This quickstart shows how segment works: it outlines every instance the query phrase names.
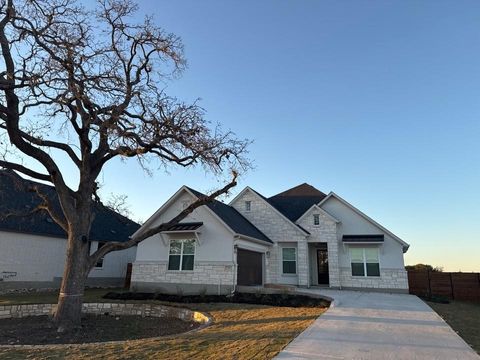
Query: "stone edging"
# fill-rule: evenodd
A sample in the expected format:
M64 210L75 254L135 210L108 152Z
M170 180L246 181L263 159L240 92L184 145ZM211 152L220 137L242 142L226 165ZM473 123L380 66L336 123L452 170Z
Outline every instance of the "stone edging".
M197 331L204 328L212 323L212 318L206 314L189 309L155 304L114 303L84 303L82 312L89 314L98 314L121 315L149 317L155 317L159 318L166 317L172 317L187 321L191 321L202 324L197 328L185 333L177 334L175 336ZM32 316L53 315L56 309L57 304L30 304L26 305L12 305L0 306L0 319L13 318L20 318ZM147 339L164 339L170 336L156 337L139 339L77 344L57 344L35 345L0 345L0 349L12 349L16 348L25 349L46 349L50 348L55 349L79 346L92 346L104 344L115 344L124 343L127 341L141 341Z

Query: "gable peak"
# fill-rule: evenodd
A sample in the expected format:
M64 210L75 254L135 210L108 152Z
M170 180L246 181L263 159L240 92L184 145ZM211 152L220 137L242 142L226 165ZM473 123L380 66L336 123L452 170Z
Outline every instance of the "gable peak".
M296 186L273 196L274 197L288 197L307 196L324 197L327 195L322 192L311 185L307 183L303 183L301 184Z

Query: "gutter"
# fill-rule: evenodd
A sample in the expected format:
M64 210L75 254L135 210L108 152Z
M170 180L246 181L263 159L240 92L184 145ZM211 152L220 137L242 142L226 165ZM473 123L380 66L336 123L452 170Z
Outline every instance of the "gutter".
M255 238L244 235L238 233L234 233L234 238L237 239L241 239L241 238L254 242L264 245L273 246L273 243Z

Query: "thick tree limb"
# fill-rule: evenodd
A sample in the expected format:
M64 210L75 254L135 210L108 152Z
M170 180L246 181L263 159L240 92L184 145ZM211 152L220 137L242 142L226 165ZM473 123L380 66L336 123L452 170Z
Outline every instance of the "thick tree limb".
M8 169L17 171L34 178L40 180L45 181L52 182L51 178L50 176L45 174L39 173L23 166L23 165L18 164L2 160L0 160L0 167L2 167Z

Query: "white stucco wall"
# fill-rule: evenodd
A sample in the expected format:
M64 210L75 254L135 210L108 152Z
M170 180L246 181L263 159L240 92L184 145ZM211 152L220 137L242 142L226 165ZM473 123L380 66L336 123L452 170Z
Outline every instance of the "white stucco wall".
M200 233L199 235L200 243L196 243L195 256L195 261L233 261L233 234L204 206L198 208L181 222L202 222L205 224L199 229ZM145 240L138 245L136 262L147 261L168 261L169 255L169 239L172 235L163 235L165 241L162 241L162 237L157 234ZM185 192L163 212L149 226L154 227L170 220L183 210L183 202L193 201L192 196ZM178 238L194 238L191 234L177 235Z
M30 282L50 282L57 278L62 277L64 266L66 247L66 239L52 237L10 232L0 231L0 277L3 272L13 272L17 275L13 277L7 278L2 282L11 282L15 281ZM134 247L129 249L115 252L106 255L102 269L95 269L90 273L89 277L106 278L125 278L127 263L133 262L135 258L136 248ZM92 250L97 248L97 243L92 241Z
M404 266L403 248L401 244L380 228L375 225L334 197L330 197L321 207L340 222L337 227L337 238L339 246L339 266L341 282L341 286L346 287L392 288L393 289L408 289L408 283ZM368 278L354 277L351 274L351 269L349 249L348 245L343 245L341 240L344 235L353 235L355 234L359 235L366 234L384 234L384 243L379 247L380 277L366 277Z
M106 255L103 261L103 266L98 268L96 267L92 269L89 275L90 278L103 278L108 277L125 278L128 263L134 263L136 256L136 251L137 247L136 246L129 249L119 251L115 251L110 253ZM98 242L92 242L91 249L91 254L96 250L98 246Z

